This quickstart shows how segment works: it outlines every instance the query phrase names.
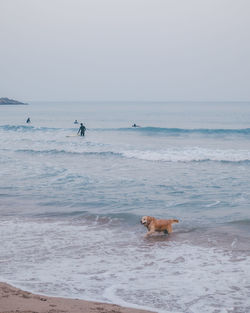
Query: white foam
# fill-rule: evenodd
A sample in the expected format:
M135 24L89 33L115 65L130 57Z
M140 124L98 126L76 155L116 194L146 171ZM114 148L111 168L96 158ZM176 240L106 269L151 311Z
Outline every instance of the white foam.
M1 149L11 152L19 151L25 153L49 153L53 154L62 153L74 153L78 154L85 153L103 153L121 155L126 158L132 158L140 160L174 162L182 162L205 161L209 160L214 161L239 162L246 161L250 161L250 153L249 149L243 149L238 147L234 149L229 145L223 149L203 147L203 139L200 143L201 146L183 146L178 143L165 149L161 149L161 144L154 147L153 142L148 146L153 146L155 149L145 149L145 144L141 150L136 148L141 145L136 140L136 144L122 144L117 140L111 139L106 143L104 138L90 132L85 140L79 140L82 138L73 137L73 141L66 137L70 131L61 129L54 131L49 129L40 132L36 132L35 137L33 132L17 132L14 137L12 133L4 133L1 143Z
M210 204L205 205L205 207L212 207L216 206L222 202L220 201L216 201Z
M243 256L235 258L233 253L214 248L210 249L192 245L187 242L158 241L154 239L148 240L143 239L144 229L136 228L132 230L116 227L112 228L107 224L101 225L95 222L89 226L86 222L39 222L19 220L0 222L0 232L2 243L0 249L1 259L9 262L1 262L0 273L2 279L24 289L39 293L51 295L102 301L141 308L150 308L162 312L175 312L210 313L214 312L214 306L221 313L236 307L242 310L250 306L249 297L250 288L249 257Z
M164 150L153 151L149 150L142 151L138 150L124 151L122 153L125 157L151 161L181 162L204 161L210 160L211 161L224 161L231 162L250 161L250 151L248 150L221 149L213 149L197 147L188 148L190 147L183 148L171 148Z

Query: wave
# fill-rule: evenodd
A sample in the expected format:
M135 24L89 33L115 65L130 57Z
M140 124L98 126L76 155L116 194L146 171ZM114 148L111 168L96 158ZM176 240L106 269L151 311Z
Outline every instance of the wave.
M193 134L214 135L220 135L224 136L229 135L239 135L250 136L250 128L232 129L217 129L199 128L195 129L177 128L152 127L137 127L135 128L130 127L126 128L93 128L87 130L100 132L107 131L112 131L131 132L144 133L142 134L152 135L157 134L177 136L183 134ZM35 131L56 131L60 130L69 131L75 131L75 128L66 128L44 127L37 127L29 125L30 126L24 125L1 125L0 128L5 131L17 131L22 132Z
M69 211L71 212L65 211L49 211L51 212L46 212L34 214L31 214L32 217L45 218L67 218L71 217L72 218L82 216L84 216L89 212L85 211Z
M214 150L195 147L193 148L185 148L177 149L171 148L166 150L160 151L129 151L123 152L123 156L130 158L134 158L144 160L153 161L176 162L206 162L210 161L223 162L231 162L235 163L244 162L250 162L250 150Z
M241 220L237 220L229 222L227 223L233 225L246 226L250 226L250 219L243 219Z
M152 127L140 127L134 128L130 127L132 128L117 128L116 130L121 131L134 131L143 133L160 134L176 135L187 134L194 134L213 135L250 135L250 128L234 129L210 129L204 128L190 129L174 128ZM115 130L116 129L109 129L111 130Z
M30 126L22 125L1 125L0 128L1 129L5 131L13 131L22 132L26 132L33 131L31 132L38 131L54 131L61 130L61 128L57 128L41 127L36 127L29 125Z
M159 134L177 135L186 134L194 134L215 135L234 135L232 134L238 135L236 134L245 135L250 135L250 128L230 129L202 128L195 128L191 129L185 128L175 128L153 127L138 127L134 128L132 127L128 127L126 128L94 128L91 130L98 131L111 131L132 132L144 133Z
M112 151L108 150L106 151L80 151L52 149L44 150L24 149L20 149L14 151L20 153L37 154L46 154L57 155L61 154L76 155L80 155L102 157L114 157L147 161L172 162L207 162L212 161L216 162L249 163L250 161L250 150L216 150L200 148L196 147L197 148L183 148L179 149L171 148L166 150L158 151L153 151L149 150L145 151L141 150Z
M51 211L40 213L34 213L26 215L32 218L45 218L53 220L54 219L58 221L60 219L64 220L68 220L68 219L80 222L83 222L89 225L93 225L102 224L102 225L107 224L115 226L121 223L125 223L129 225L134 225L140 223L141 216L131 213L122 213L116 212L118 213L97 214L93 214L87 211L78 210L76 211L62 211Z
M25 153L32 154L60 154L79 155L86 155L107 156L120 156L123 154L110 151L84 151L84 152L60 150L55 149L43 150L24 149L17 149L19 150L15 150L15 152Z

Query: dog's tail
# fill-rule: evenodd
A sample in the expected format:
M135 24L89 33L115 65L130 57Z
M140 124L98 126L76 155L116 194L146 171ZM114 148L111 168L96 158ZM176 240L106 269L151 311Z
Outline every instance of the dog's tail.
M172 218L171 223L179 223L179 220L175 219L173 219Z

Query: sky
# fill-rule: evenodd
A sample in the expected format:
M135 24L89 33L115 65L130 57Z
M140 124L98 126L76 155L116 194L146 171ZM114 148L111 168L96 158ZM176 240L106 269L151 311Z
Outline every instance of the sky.
M8 97L23 101L182 101L250 101L250 0L0 0L0 97Z

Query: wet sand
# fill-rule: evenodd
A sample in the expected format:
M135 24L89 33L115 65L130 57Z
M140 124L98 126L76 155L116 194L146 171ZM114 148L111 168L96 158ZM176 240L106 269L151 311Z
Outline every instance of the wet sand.
M117 305L87 301L75 299L70 299L53 297L49 297L41 295L32 294L32 293L21 290L14 287L5 283L0 283L0 313L151 313L148 311L128 308L124 308Z

